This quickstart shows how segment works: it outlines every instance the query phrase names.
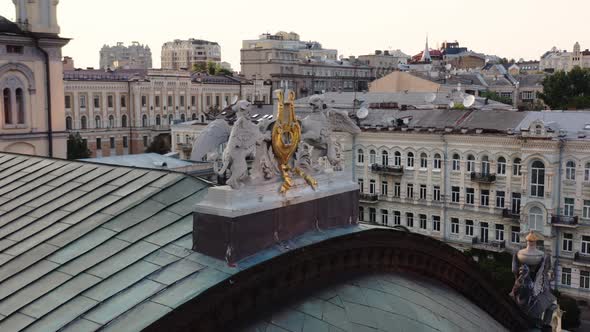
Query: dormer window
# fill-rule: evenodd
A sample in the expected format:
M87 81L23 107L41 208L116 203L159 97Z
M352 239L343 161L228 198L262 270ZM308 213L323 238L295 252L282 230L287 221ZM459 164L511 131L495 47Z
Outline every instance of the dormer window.
M542 131L543 127L540 125L536 125L535 128L535 135L542 135Z

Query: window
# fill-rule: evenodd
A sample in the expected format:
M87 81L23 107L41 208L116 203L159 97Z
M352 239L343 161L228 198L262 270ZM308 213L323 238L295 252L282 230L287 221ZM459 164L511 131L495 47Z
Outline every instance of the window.
M394 152L394 166L401 166L401 153L399 151L395 151L397 152Z
M428 167L428 159L426 153L422 153L420 156L420 166L423 170L424 169Z
M100 97L99 95L95 95L93 98L94 108L96 109L100 108Z
M406 217L407 227L414 227L414 224L413 213L406 213Z
M374 208L369 208L369 222L374 223L376 223L376 209Z
M155 107L158 107L156 108L160 107L160 96L155 96Z
M482 189L481 191L480 198L480 204L483 206L489 206L489 199L490 191L486 189Z
M496 191L496 207L500 208L504 208L505 204L505 192L503 191Z
M481 168L481 173L484 174L489 174L490 172L490 164L488 156L484 156L482 157Z
M564 215L570 217L572 217L574 214L574 209L575 199L573 198L564 198Z
M460 199L460 187L454 186L452 187L451 200L454 203L459 203Z
M575 178L576 166L574 161L568 161L566 164L566 180L575 180Z
M185 97L181 95L179 98L179 102L181 107L184 107L185 105Z
M159 126L161 125L161 117L160 115L156 115L156 125Z
M532 207L529 211L529 227L531 230L535 230L540 231L543 229L544 219L543 213L540 207Z
M401 212L399 211L393 211L393 217L394 225L400 225L401 223Z
M503 241L504 239L504 225L500 224L495 224L495 239L498 241Z
M457 218L451 218L451 234L459 235L459 219Z
M192 113L191 120L197 120L197 114L196 113Z
M521 159L519 158L515 158L513 162L513 175L516 176L521 176Z
M23 91L20 87L15 90L16 103L17 111L17 123L20 124L24 124L25 122L24 96Z
M586 163L584 171L584 181L586 182L590 182L590 162L589 162L587 163Z
M407 167L412 168L414 167L414 154L412 152L408 152L407 157L406 163Z
M475 157L472 155L468 155L467 160L467 172L474 172L475 170Z
M440 186L434 186L433 189L433 200L436 201L440 201L441 199L441 195Z
M563 233L562 244L562 250L564 251L571 252L573 249L573 234L571 233Z
M512 214L520 214L521 202L521 194L519 193L512 193L511 205L512 209L511 210Z
M142 127L147 127L148 125L148 119L147 115L144 114L142 117Z
M440 216L432 216L433 230L439 232L440 232Z
M114 137L110 137L110 149L115 149L115 139Z
M113 108L114 101L113 96L114 95L108 95L107 98L107 107L109 108Z
M537 125L536 127L535 125L535 135L541 135L542 133L542 127L541 125Z
M369 161L370 165L372 165L376 163L376 152L374 150L370 150L369 155L370 160Z
M180 117L181 122L185 122L186 121L185 114L181 114L181 119Z
M381 186L381 195L385 195L384 196L388 194L388 182L386 181L382 181Z
M81 129L87 129L87 120L86 116L82 116L81 119Z
M505 175L506 173L506 159L503 157L499 157L497 161L497 174L501 175Z
M360 206L359 207L359 211L358 220L360 221L364 221L364 207Z
M126 128L127 126L127 117L126 115L122 115L121 122L121 127Z
M11 124L13 123L12 116L12 102L11 98L12 98L11 94L11 90L7 88L6 87L3 91L3 98L4 116L5 124Z
M438 153L434 155L433 168L439 170L441 169L441 157Z
M590 219L590 200L584 200L583 203L583 209L582 218L586 219Z
M388 226L389 221L387 220L389 219L388 210L384 209L382 209L381 212L381 224L384 225Z
M384 150L381 155L382 159L381 161L382 165L387 166L388 164L388 152Z
M376 192L376 181L372 179L370 180L369 193L369 194L374 195Z
M122 108L126 108L126 96L121 96L120 99L120 105Z
M196 105L196 96L191 96L191 105L194 106Z
M562 267L561 270L562 271L561 276L561 283L562 285L571 286L571 268Z
M396 197L400 197L401 195L401 183L394 183L394 191L393 196Z
M473 236L474 234L474 224L473 220L465 220L465 235L468 236Z
M520 243L520 227L518 226L512 226L511 229L511 242L514 243Z
M581 248L581 252L584 254L590 254L590 236L582 236Z
M474 188L466 188L466 194L465 198L466 200L466 204L470 204L473 205L474 203Z
M364 180L361 178L360 177L357 181L357 182L359 186L359 190L362 194L364 191Z
M101 150L102 148L101 142L101 138L96 138L96 148L97 150Z
M79 96L80 108L84 108L85 110L86 106L86 95L81 95Z
M148 145L148 136L143 136L143 143L144 147L147 147Z
M537 160L532 163L531 172L531 197L544 197L544 182L545 170L543 162Z
M421 214L419 215L420 229L426 230L427 228L427 216L423 214Z
M23 54L24 47L19 45L6 45L6 52L10 54Z
M72 117L68 116L66 118L66 130L72 130Z
M173 96L168 96L168 100L167 105L170 107L174 106L173 105ZM218 105L220 104L218 103L217 103Z
M582 270L580 272L580 288L590 289L590 271L586 271Z
M101 121L100 116L97 115L95 118L95 128L101 128Z
M489 241L489 232L488 223L482 222L480 225L480 241L483 243L488 243Z
M71 97L70 95L66 95L65 98L65 107L66 109L70 109L71 107Z
M357 163L360 164L364 164L364 153L363 149L358 149L357 152Z
M427 190L426 185L421 184L420 186L419 197L421 200L425 200L427 195Z
M452 166L452 170L455 171L460 171L460 158L459 154L454 154L453 157Z
M109 119L109 128L113 128L115 127L115 123L114 116L112 115L110 115L108 119Z
M128 138L127 136L123 136L123 146L124 148L128 148Z

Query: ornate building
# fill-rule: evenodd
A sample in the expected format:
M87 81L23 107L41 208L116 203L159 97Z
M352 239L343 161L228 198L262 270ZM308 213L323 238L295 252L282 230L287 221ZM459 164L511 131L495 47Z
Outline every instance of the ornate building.
M61 49L69 40L59 37L60 28L57 22L56 10L58 1L14 1L16 9L16 22L11 22L0 15L0 151L60 157L66 157L66 140L62 72Z
M100 51L100 69L104 69L108 68L113 69L147 69L152 68L152 54L149 46L141 44L135 41L130 46L125 46L122 42L118 42L115 46L104 45Z
M192 74L187 71L159 70L107 70L76 70L64 72L65 92L65 126L69 132L79 132L86 141L93 157L127 154L143 153L155 137L161 135L169 142L170 124L190 120L196 120L203 123L207 122L206 113L212 108L218 108L230 103L232 98L240 96L261 103L270 103L270 89L261 81L248 81L233 77Z
M590 68L590 50L587 49L582 51L579 43L576 42L573 47L573 51L569 53L566 49L562 51L554 47L550 50L541 56L539 63L539 70L548 72L552 72L560 70L569 71L576 66L583 68Z

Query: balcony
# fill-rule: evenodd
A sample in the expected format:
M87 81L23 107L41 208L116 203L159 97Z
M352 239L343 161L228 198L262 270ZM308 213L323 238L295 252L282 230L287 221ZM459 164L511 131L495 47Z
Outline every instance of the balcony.
M494 240L490 242L484 243L486 242L481 242L479 238L478 237L474 237L473 239L472 237L472 248L489 251L496 252L504 252L505 250L505 240L500 241L498 240Z
M520 214L518 213L513 212L511 209L503 209L502 212L502 217L505 218L513 220L518 222L520 219Z
M580 252L576 252L574 255L574 260L573 264L579 266L581 266L590 267L590 255L582 254Z
M397 176L402 176L404 172L403 166L388 166L376 164L373 164L371 167L372 172L390 175Z
M577 227L578 223L578 216L569 216L557 215L553 215L551 218L551 224L560 227Z
M484 183L490 184L495 182L496 180L496 176L495 174L483 173L475 172L471 172L471 180L475 182Z
M379 196L375 194L372 194L360 193L359 197L359 201L363 203L371 203L369 204L377 203L379 198Z

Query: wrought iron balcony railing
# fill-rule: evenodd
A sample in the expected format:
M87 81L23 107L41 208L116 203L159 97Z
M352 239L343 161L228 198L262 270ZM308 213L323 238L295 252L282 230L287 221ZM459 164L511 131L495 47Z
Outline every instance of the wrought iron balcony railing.
M485 183L494 183L496 180L496 175L494 174L487 173L471 172L471 180L476 182Z
M504 209L503 208L502 213L503 218L506 218L514 220L519 220L520 218L520 214L515 212L511 210L513 209Z
M378 201L379 197L378 195L374 194L360 193L359 200L366 203L375 203Z
M374 164L370 167L373 172L392 175L400 176L404 174L404 170L403 166L392 166L384 165Z
M553 215L551 218L551 223L555 225L562 225L573 226L578 225L578 216L569 216L557 215Z

